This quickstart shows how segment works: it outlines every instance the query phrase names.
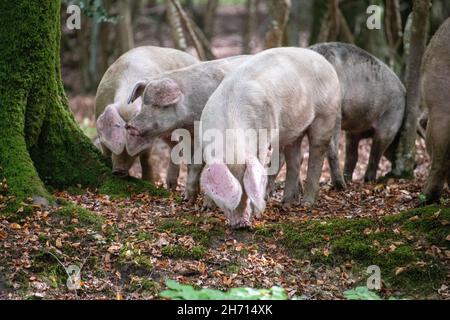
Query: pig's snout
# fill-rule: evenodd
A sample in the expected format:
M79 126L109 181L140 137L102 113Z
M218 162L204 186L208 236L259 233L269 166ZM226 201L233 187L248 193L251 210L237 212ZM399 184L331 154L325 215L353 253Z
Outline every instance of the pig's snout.
M127 131L131 136L139 136L141 135L140 130L133 126L128 124L127 123L125 127Z
M128 177L129 173L128 175L128 170L117 169L113 169L112 173L114 173L112 174L118 177L123 178L124 178Z

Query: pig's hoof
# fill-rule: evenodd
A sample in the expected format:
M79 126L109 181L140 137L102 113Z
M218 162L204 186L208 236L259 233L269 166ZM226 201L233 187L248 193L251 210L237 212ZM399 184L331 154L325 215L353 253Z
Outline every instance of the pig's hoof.
M194 206L196 204L197 196L189 193L185 193L183 197L184 202L189 206Z
M203 211L213 211L217 209L217 207L213 200L206 196L205 197L203 201L202 210Z
M32 197L33 201L33 205L35 206L39 206L45 209L47 209L48 208L50 204L48 200L46 198L39 196L34 196Z
M346 189L347 187L347 186L344 180L340 181L335 182L334 187L337 191L342 191Z
M288 202L283 202L282 205L282 210L285 211L289 211L292 207L292 203Z
M350 173L344 173L344 179L346 183L348 183L352 181L352 174Z
M303 206L308 209L311 209L314 205L314 203L306 201L303 203Z
M296 194L292 196L285 197L282 202L282 206L283 210L288 210L292 208L293 206L298 204L299 202L299 196L300 195Z
M364 180L366 183L375 182L376 180L376 174L366 174L364 178Z
M176 181L168 181L167 184L167 188L172 191L176 191L176 190L178 186L178 182Z
M234 230L251 230L251 223L248 221L240 221L238 222L230 223L230 227Z

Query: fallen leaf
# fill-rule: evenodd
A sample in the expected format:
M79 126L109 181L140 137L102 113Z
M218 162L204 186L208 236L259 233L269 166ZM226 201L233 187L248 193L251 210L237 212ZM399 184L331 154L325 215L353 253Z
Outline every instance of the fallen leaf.
M55 246L60 249L61 247L62 249L62 242L61 238L57 238L56 241Z
M106 250L110 253L113 254L114 254L119 252L121 248L121 246L119 245L113 245L111 246Z
M406 268L402 267L397 267L395 270L395 274L396 276L400 274L406 270Z
M12 229L16 229L17 230L23 228L17 223L11 223L10 226Z

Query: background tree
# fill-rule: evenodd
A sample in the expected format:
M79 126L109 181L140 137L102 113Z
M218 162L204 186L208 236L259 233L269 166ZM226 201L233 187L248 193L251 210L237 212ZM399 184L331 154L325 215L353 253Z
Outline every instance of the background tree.
M428 18L431 5L431 0L415 0L414 2L409 53L407 64L406 85L407 90L406 107L403 127L401 131L399 144L397 149L396 164L393 173L396 176L413 178L414 176L415 159L416 151L415 144L417 135L416 130L418 116L420 103L420 72L423 55L426 47Z
M289 20L290 11L291 5L291 0L271 0L269 2L272 18L270 23L270 27L265 36L265 48L269 48L280 47L287 44L287 28Z

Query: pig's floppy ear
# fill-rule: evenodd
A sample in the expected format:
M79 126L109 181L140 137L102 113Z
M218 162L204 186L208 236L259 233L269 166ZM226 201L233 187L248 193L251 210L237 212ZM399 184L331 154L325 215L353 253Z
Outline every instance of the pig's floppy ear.
M205 167L202 173L200 183L206 194L208 196L223 210L232 211L236 209L240 202L242 194L242 188L238 180L233 175L224 163L214 163Z
M154 80L149 82L145 90L143 99L145 105L152 105L156 106L163 107L176 104L183 99L183 94L178 84L172 79L167 78L160 80Z
M256 157L251 157L246 160L246 169L243 181L245 190L247 195L259 213L261 213L264 211L266 204L265 199L265 195L267 183L267 179L266 170Z
M145 88L147 84L147 81L143 80L142 80L140 81L139 81L135 84L131 93L128 99L127 103L130 104L137 100L144 92Z
M100 141L112 152L117 155L120 155L123 151L125 146L126 140L126 135L125 122L119 114L116 108L116 105L109 105L99 117L96 122L96 125Z
M128 133L127 132L126 139L126 149L128 154L133 157L137 155L143 151L152 147L154 139L149 139L144 136L132 136Z

